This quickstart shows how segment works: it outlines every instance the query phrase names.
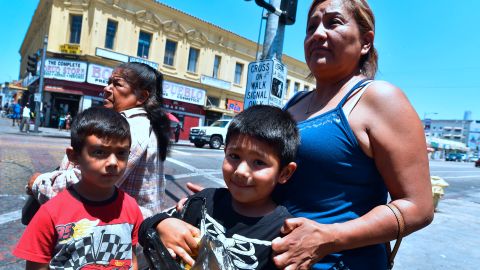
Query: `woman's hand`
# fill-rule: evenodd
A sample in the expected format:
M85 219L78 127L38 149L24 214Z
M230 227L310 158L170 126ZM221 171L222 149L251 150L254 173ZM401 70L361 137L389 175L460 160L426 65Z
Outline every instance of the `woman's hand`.
M25 188L26 189L26 193L29 195L33 195L32 191L32 187L36 179L41 173L37 172L35 172L30 178Z
M197 228L181 220L174 218L167 218L158 224L156 228L162 242L172 255L172 256L176 255L180 257L182 260L190 265L194 264L193 256L197 255L198 251L198 242L194 237L200 237L200 230ZM171 251L175 252L173 255Z
M187 182L186 186L189 190L195 194L203 190L205 188L201 186L194 184L190 182ZM177 202L176 207L176 211L180 213L182 210L187 199L188 198L184 197Z
M280 269L309 269L315 263L328 254L334 252L335 240L335 235L330 225L325 225L303 218L292 218L286 220L280 231L286 236L272 240L273 260L276 266Z

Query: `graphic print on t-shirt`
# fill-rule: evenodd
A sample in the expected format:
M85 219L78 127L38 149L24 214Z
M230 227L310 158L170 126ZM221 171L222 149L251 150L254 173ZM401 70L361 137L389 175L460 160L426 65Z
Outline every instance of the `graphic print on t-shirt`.
M130 269L132 256L132 240L131 235L133 225L127 223L98 226L100 220L93 220L83 219L76 222L66 224L58 225L55 228L58 234L58 242L55 248L55 254L50 263L50 269Z
M249 238L243 236L238 234L233 234L231 238L227 238L225 235L226 229L213 218L210 215L206 214L205 231L212 236L221 242L232 257L233 262L238 269L257 269L259 262L256 256L256 251L255 246L261 245L264 246L271 246L271 241L266 241L257 239Z

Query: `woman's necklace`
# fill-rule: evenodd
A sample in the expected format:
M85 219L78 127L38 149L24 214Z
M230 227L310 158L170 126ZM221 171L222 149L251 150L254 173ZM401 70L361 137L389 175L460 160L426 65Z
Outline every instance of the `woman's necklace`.
M313 92L310 97L308 105L305 111L305 115L309 115L312 111L310 111L310 107L313 99L315 99L312 97L316 94L316 90L313 90Z
M310 114L322 109L327 104L317 105L313 105L313 107L311 108L313 100L315 99L314 96L317 92L319 90L315 89L314 89L312 94L311 94L309 102L305 111L305 115L310 115ZM338 93L341 93L343 90L344 89L351 84L351 82L347 82L346 84L341 87L338 91Z

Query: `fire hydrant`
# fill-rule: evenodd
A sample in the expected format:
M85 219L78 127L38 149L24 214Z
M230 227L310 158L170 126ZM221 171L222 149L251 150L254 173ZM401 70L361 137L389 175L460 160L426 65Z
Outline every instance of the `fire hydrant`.
M438 203L440 199L441 198L442 198L445 192L444 189L450 185L442 178L437 176L431 176L431 180L433 199L435 211L437 209Z

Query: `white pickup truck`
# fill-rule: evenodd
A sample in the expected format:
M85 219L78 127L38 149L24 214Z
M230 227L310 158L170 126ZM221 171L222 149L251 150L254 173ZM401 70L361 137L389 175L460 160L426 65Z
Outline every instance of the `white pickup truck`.
M224 143L227 131L231 121L231 119L221 119L216 121L209 126L191 127L190 129L189 138L190 142L194 143L195 146L200 148L204 146L205 144L209 144L210 148L215 149L219 149Z

